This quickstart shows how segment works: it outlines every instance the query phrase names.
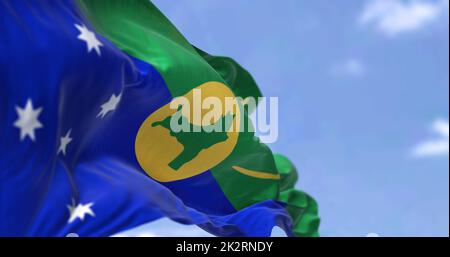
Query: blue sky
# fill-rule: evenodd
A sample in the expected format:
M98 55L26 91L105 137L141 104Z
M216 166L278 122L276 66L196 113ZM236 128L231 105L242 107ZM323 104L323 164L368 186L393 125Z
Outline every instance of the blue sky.
M321 232L322 236L363 236L374 233L384 236L449 236L449 157L448 153L449 81L449 17L447 0L424 0L408 1L394 0L340 1L318 0L233 0L180 0L174 1L156 0L153 1L193 44L213 54L230 56L238 61L252 73L265 95L279 97L279 139L271 148L290 157L300 170L300 180L298 186L314 196L319 204L322 221ZM137 229L129 234L166 235L206 235L197 228L178 225L166 219Z

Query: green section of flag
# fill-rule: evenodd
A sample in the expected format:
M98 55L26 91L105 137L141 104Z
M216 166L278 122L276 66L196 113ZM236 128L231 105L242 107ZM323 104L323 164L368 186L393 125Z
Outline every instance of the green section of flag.
M262 201L277 198L279 193L279 181L271 179L262 179L248 176L239 172L232 167L238 167L274 175L278 174L271 150L265 145L261 143L254 133L247 130L240 132L237 145L229 157L211 170L213 175L227 197L234 207L239 210ZM199 53L222 77L227 83L233 91L235 95L243 98L252 97L257 98L263 96L253 78L248 72L232 59L228 57L214 56L196 48ZM247 115L242 120L247 124L252 125ZM254 109L246 109L246 113L251 113Z
M152 64L160 73L163 77L169 89L174 97L184 95L195 87L207 82L212 81L224 82L222 78L197 52L191 45L167 19L156 7L147 0L135 0L131 1L123 0L78 0L79 7L87 17L98 32L107 38L119 48L130 55Z
M276 154L275 157L276 166L281 176L280 185L280 194L278 199L286 204L286 208L293 219L294 223L294 233L298 236L319 236L318 231L320 223L320 219L318 215L318 207L316 201L303 191L295 190L294 187L298 179L298 173L295 167L286 157Z
M164 79L169 89L174 97L183 95L200 85L207 82L214 81L224 83L238 96L245 98L249 96L260 97L261 93L251 75L234 61L230 58L212 56L192 46L154 5L147 0L77 0L82 12L91 22L97 31L126 53L151 64L157 69ZM232 205L238 210L268 199L275 199L286 203L287 209L294 221L295 225L294 232L300 236L316 236L318 227L317 206L314 200L302 192L293 189L298 178L294 167L286 158L273 155L270 149L256 138L253 132L240 132L238 142L232 153L221 163L210 170ZM242 121L249 122L247 112L242 117ZM181 163L173 163L177 168ZM260 178L257 174L264 174Z
M278 198L279 190L279 180L273 179L262 179L242 174L232 167L239 167L267 174L277 175L278 174L272 152L267 146L261 143L257 137L255 137L253 132L244 131L239 133L238 143L231 155L218 165L211 170L213 175L227 197L231 202L235 208L239 210L262 201ZM248 118L246 122L250 122Z
M219 56L214 56L207 53L197 48L195 48L200 55L214 68L227 83L236 96L244 98L251 97L257 99L262 96L262 94L257 84L249 72L242 67L235 61L232 58ZM248 109L249 112L255 111L252 109Z

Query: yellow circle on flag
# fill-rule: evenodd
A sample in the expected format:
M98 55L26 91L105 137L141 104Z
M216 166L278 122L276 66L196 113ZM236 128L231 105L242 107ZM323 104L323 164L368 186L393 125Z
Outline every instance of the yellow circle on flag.
M140 127L135 140L135 152L137 160L144 171L155 180L162 182L170 182L189 178L200 174L216 166L230 155L237 143L241 116L240 110L234 94L225 84L218 82L208 82L195 88L182 97L191 104L184 105L181 110L172 104L179 99L175 98L172 102L162 107L148 117ZM232 122L229 128L225 127L223 133L209 132L202 131L198 132L193 131L178 133L174 133L172 129L168 127L169 120L178 113L182 113L182 117L189 122L190 126L210 126L219 121L217 117L221 118L232 115ZM219 137L223 139L212 145L199 151L198 145L202 145L204 141L213 139ZM216 108L217 104L212 106L211 102L220 103L222 109ZM228 108L231 102L234 108ZM199 114L199 106L203 108Z

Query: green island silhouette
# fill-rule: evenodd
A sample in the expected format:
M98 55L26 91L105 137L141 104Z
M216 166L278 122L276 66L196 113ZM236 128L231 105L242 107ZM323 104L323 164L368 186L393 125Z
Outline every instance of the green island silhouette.
M183 145L184 149L175 159L168 164L172 169L177 170L183 166L186 163L194 159L201 151L209 148L219 143L226 141L228 138L227 132L233 123L225 121L231 121L235 118L233 114L227 114L226 116L222 116L216 123L206 126L201 126L195 125L189 122L188 119L181 114L182 106L180 106L174 115L167 117L163 120L152 123L152 127L160 126L170 131L170 135L176 138L179 143ZM174 132L171 128L171 120L175 115L179 116L181 120L181 124L189 124L189 131ZM213 130L213 128L220 125L222 129L218 131Z

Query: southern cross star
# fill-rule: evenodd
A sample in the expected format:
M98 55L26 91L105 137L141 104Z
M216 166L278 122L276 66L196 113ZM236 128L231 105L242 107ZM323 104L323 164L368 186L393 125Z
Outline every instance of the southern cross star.
M117 107L121 99L121 95L122 96L120 93L117 97L115 94L113 94L108 101L101 106L101 110L97 116L102 118L106 116L109 112L115 110Z
M33 141L35 141L35 130L43 127L38 118L44 108L40 108L34 109L33 104L31 99L28 99L26 104L24 108L16 106L16 110L18 118L14 124L14 126L20 129L20 138L22 142L27 136Z
M61 153L60 152L64 155L66 154L66 149L68 145L68 144L74 139L70 137L71 131L70 129L66 134L65 136L60 138L60 145L57 154Z
M91 207L95 204L91 202L92 203L84 204L84 205L80 203L81 204L75 205L75 203L74 203L71 205L67 205L68 210L69 208L70 216L68 222L69 223L70 223L74 222L77 218L83 221L86 215L91 215L89 216L95 217L95 213L93 211Z
M97 38L94 32L90 31L83 23L83 25L75 24L75 26L79 31L80 33L77 38L85 42L87 46L88 52L91 52L94 48L95 50L100 57L101 54L100 47L104 45L97 39Z

